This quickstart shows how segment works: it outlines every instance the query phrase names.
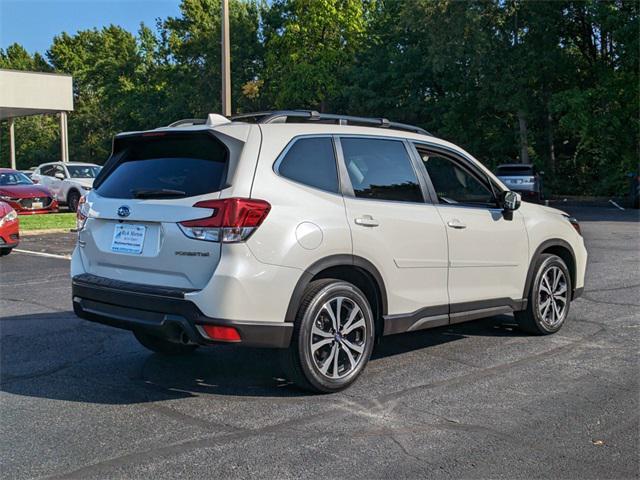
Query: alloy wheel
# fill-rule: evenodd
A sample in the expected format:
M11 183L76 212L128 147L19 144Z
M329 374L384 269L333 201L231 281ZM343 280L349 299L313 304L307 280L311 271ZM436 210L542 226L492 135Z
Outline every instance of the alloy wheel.
M313 361L320 373L326 377L332 379L344 378L357 368L362 361L366 350L367 332L367 325L362 310L352 299L342 296L338 296L330 299L324 303L314 319L310 339L310 350Z
M552 266L543 273L541 278L538 290L538 311L542 323L547 327L552 329L558 326L564 319L566 315L568 303L568 295L567 280L564 272L558 266Z

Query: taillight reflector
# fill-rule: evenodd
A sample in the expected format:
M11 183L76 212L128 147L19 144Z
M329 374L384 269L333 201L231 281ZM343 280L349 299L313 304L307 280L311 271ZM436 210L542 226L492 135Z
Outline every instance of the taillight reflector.
M210 339L215 340L222 341L235 342L242 341L239 332L234 328L225 326L203 325L202 327L205 332Z

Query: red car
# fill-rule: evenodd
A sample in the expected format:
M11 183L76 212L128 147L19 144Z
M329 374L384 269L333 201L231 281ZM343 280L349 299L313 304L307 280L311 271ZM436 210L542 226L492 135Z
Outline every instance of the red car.
M44 186L35 184L25 175L21 172L12 169L0 168L0 200L8 203L19 214L53 213L58 211L58 203L49 189Z
M19 220L16 212L7 202L0 201L0 256L9 254L13 248L17 246L19 242Z

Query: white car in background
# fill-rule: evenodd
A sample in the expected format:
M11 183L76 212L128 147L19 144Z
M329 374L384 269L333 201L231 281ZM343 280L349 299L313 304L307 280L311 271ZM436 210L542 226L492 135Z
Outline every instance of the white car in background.
M36 169L32 176L33 180L49 188L60 204L66 204L71 212L77 211L78 202L83 195L92 189L94 180L100 171L102 167L95 164L76 162L63 163L62 161L42 164Z

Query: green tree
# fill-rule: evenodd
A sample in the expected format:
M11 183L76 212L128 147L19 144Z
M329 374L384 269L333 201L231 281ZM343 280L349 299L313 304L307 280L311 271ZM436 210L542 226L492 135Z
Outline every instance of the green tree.
M221 112L220 88L221 84L221 54L220 50L221 28L221 9L219 0L184 0L181 4L181 16L169 18L163 22L161 33L161 51L163 55L163 62L167 67L165 82L172 101L172 118L202 117L211 112ZM248 97L243 94L243 86L256 80L261 69L263 47L259 40L259 7L255 1L230 0L232 104L234 111L250 110L258 97L255 95Z
M50 62L57 71L72 75L74 80L74 111L69 120L70 158L77 161L96 161L102 163L110 153L110 138L119 131L136 127L128 112L129 86L136 81L136 69L141 60L136 39L133 35L120 27L112 25L99 30L95 29L77 32L74 36L64 33L55 37L52 45L47 54Z
M637 0L559 0L552 2L514 0L230 0L232 94L234 111L242 112L273 108L311 108L327 111L385 117L419 125L464 147L490 167L506 162L531 161L548 172L546 183L556 192L611 195L625 192L625 172L638 169L640 135L639 69L640 32ZM63 72L74 75L75 110L69 120L71 159L102 162L109 153L112 135L120 131L152 128L184 117L201 117L220 110L220 5L218 0L182 0L180 15L159 21L153 30L142 24L136 35L116 26L57 35L46 57L31 55L17 44L0 51L0 68ZM58 157L57 118L40 116L16 121L19 165L24 166ZM2 163L8 163L5 128L0 138Z
M348 71L365 38L367 10L370 3L357 0L276 0L265 13L264 30L266 52L264 80L271 105L277 108L314 108L325 111L338 96L344 87Z

